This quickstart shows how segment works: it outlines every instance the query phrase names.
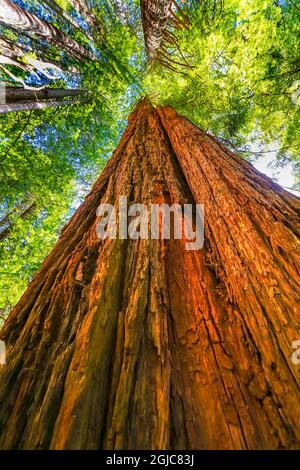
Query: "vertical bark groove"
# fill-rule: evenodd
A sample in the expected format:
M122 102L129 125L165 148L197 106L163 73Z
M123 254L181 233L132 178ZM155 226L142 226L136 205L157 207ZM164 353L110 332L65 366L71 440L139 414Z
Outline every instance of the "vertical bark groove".
M110 161L89 195L64 229L59 240L6 322L0 334L8 349L8 361L0 376L0 448L73 449L235 449L300 448L299 368L291 362L291 343L300 337L299 318L299 199L288 193L192 124L169 107L155 109L144 99L129 118L128 127ZM96 233L96 209L101 202L117 203L119 196L128 196L129 202L167 204L204 203L206 220L204 249L197 251L185 251L186 240L98 240Z

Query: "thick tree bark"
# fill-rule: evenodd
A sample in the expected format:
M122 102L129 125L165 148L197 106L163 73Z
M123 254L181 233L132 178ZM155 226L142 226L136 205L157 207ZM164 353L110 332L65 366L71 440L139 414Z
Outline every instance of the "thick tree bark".
M97 60L97 57L57 28L46 21L39 18L35 15L24 10L10 0L0 0L0 23L6 26L15 28L20 31L29 32L45 38L55 45L59 45L67 49L68 53L76 57L88 58L93 60Z
M60 239L4 325L0 336L7 344L7 365L3 367L0 379L0 448L71 449L184 449L233 449L300 448L300 410L299 369L292 361L292 341L300 339L299 316L299 216L300 200L286 192L170 108L153 109L145 99L130 117L128 127L116 151L88 197L62 232ZM185 251L186 240L98 240L96 233L97 219L96 210L100 203L117 203L119 196L128 196L130 202L166 204L205 203L205 247L198 251Z
M141 6L142 22L143 26L146 50L149 61L153 61L156 57L157 53L161 46L164 38L164 34L168 24L168 21L171 15L172 0L163 0L159 2L152 0L141 0Z

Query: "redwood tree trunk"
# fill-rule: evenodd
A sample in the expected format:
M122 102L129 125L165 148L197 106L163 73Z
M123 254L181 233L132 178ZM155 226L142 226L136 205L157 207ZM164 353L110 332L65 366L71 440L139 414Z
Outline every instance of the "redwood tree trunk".
M130 117L128 127L116 151L89 195L64 229L57 244L4 325L1 335L7 346L7 365L2 367L0 382L0 448L69 449L255 449L300 448L299 367L292 362L292 342L300 338L299 319L299 199L288 193L168 107L155 110L145 99ZM98 240L96 233L96 209L101 202L116 203L120 195L141 203L205 203L205 247L198 251L185 251L185 240Z
M19 101L7 104L0 104L0 114L3 114L11 112L18 112L31 110L42 109L67 105L78 104L79 102L75 100L61 100L37 101Z
M68 54L78 57L91 59L98 61L97 57L71 38L62 32L55 26L29 12L24 10L10 0L0 0L0 23L7 27L11 27L21 31L33 33L46 39L56 46L61 46L68 50Z
M35 101L39 102L41 100L53 99L55 100L67 97L76 97L84 95L84 90L78 89L69 89L47 88L36 90L28 89L16 87L5 87L5 95L6 103L13 103L21 101Z
M80 103L80 98L85 97L85 91L78 89L55 89L47 88L36 90L13 87L5 87L5 103L0 104L0 114L38 109L44 109L46 108ZM71 98L69 99L64 99L65 98Z

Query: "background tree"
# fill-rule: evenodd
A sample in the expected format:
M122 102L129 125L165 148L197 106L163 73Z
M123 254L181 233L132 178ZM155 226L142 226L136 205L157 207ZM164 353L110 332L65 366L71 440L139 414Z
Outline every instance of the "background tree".
M215 135L249 158L253 157L253 141L258 153L275 149L279 163L291 161L295 164L295 172L299 174L299 133L294 132L299 126L299 103L292 100L293 89L299 78L299 18L300 10L294 2L253 1L228 0L224 2L193 2L189 12L192 25L187 29L177 30L174 45L166 50L173 61L173 71L168 67L151 68L145 78L145 87L154 102L172 105L199 126ZM176 67L175 61L180 62L186 61L189 67Z
M3 80L8 86L7 104L0 105L7 110L15 93L27 98L34 96L39 107L50 105L48 100L44 101L46 94L51 102L62 94L77 94L83 89L88 95L88 102L84 97L75 107L69 102L62 107L1 116L0 141L0 218L11 212L24 200L28 192L37 200L37 208L26 221L22 219L13 224L8 237L1 243L0 260L2 265L0 287L0 307L15 303L54 242L61 226L88 191L92 183L105 163L123 128L126 116L140 91L139 70L142 66L142 51L137 48L137 39L131 34L131 28L111 15L104 1L97 11L98 18L102 15L106 30L105 43L102 34L95 36L95 49L97 48L97 61L79 59L29 33L20 32L16 29L2 28L0 46L3 55L18 62L18 67L7 63L3 72ZM29 12L52 24L87 48L86 37L62 17L58 17L55 11L38 7L40 3L32 1L25 4ZM34 66L48 64L47 72L52 75L56 66L60 71L52 80ZM27 87L23 90L8 88L16 84L15 77ZM31 98L24 103L13 106L23 109L32 106ZM67 7L68 13L74 15L73 10ZM138 9L134 6L134 18ZM49 84L52 90L49 97ZM7 69L13 76L7 75ZM45 243L41 242L44 235Z
M64 12L36 0L29 0L21 3L16 0L15 4L56 28L97 57L97 61L75 56L34 34L3 26L1 30L0 53L19 64L3 64L2 79L9 87L24 83L28 90L34 88L36 93L44 93L45 89L84 89L89 97L88 103L81 99L79 105L1 115L0 144L0 177L1 185L0 218L15 210L29 192L39 199L40 190L48 208L54 190L58 208L60 196L63 215L53 209L57 219L56 230L54 218L49 226L49 239L54 240L62 221L67 219L88 191L116 144L125 125L127 116L134 103L147 91L155 104L170 104L202 128L209 132L250 160L275 148L280 165L292 161L297 175L299 164L299 106L291 100L291 94L297 91L297 74L299 11L295 2L254 2L238 0L177 2L172 8L180 20L187 17L190 23L187 29L168 21L163 33L164 41L158 50L157 61L147 67L139 0L122 1L122 10L116 0L91 2L86 2L97 23L96 29L76 8L75 2L61 1L56 2ZM44 253L35 250L34 230L27 229L28 220L14 226L5 242L7 247L1 251L6 268L0 280L0 299L14 303L34 271L27 260L30 249L35 253L34 267L43 261ZM38 211L29 219L32 227L38 219ZM59 179L48 184L49 171ZM19 262L9 258L11 252L18 252ZM23 234L14 238L16 229ZM11 281L10 272L15 273L15 279ZM53 64L46 70L42 64ZM69 17L79 25L79 30ZM63 185L59 175L63 175Z
M53 25L24 10L10 0L1 0L0 5L0 22L6 26L14 28L18 30L31 33L42 36L44 38L55 45L66 48L69 54L73 54L77 57L86 58L97 60L97 57L90 52L86 50L80 45Z
M7 344L9 361L0 379L0 447L5 448L256 448L299 448L299 375L291 359L292 343L299 333L298 307L299 275L299 199L281 188L223 146L221 140L251 159L254 144L277 148L279 161L299 160L299 149L297 93L299 10L294 1L281 2L248 0L160 2L168 7L166 19L153 1L128 1L121 8L116 0L37 2L5 2L28 22L25 33L17 21L2 21L0 48L2 77L8 86L24 84L23 94L37 93L35 103L46 104L46 90L84 90L89 99L73 105L2 115L0 134L0 204L1 320L16 305L0 334ZM119 195L131 195L131 202L204 203L206 210L206 239L203 251L186 252L183 241L115 240L98 241L96 210L100 202L116 202ZM75 212L107 160L124 127L128 111L147 92L158 107L154 109L146 99L137 106L119 146L82 206ZM61 226L74 213L55 246L51 252ZM44 41L43 29L53 40ZM171 109L170 103L191 121Z

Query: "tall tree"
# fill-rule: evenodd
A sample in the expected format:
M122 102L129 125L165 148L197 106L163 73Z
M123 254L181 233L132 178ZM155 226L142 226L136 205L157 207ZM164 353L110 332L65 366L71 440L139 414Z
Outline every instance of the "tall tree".
M83 0L69 0L70 5L74 8L79 15L87 22L92 32L94 33L95 37L96 37L103 34L104 30L103 31L103 26L101 22L97 17L88 2L89 1Z
M171 14L171 10L172 0L164 0L161 2L156 2L153 0L141 0L141 10L142 16L146 50L150 61L156 57L158 49L160 48L163 41L164 34L168 23L168 20Z
M3 63L13 65L25 71L30 73L40 72L49 79L56 79L63 73L58 64L37 56L37 51L32 55L32 49L25 46L20 43L16 44L4 37L0 37L0 63ZM19 78L15 77L16 81L24 81ZM10 76L11 72L6 71Z
M58 99L44 100L40 101L35 99L31 100L20 100L13 102L5 104L0 104L0 114L3 114L13 112L18 112L32 110L51 108L61 106L76 104L78 102L75 100L66 100Z
M20 101L37 101L51 99L57 99L67 97L79 97L85 94L83 90L77 89L61 89L57 88L53 89L49 88L44 88L40 90L30 90L22 88L12 87L5 87L5 93L6 103L14 103Z
M94 54L86 49L73 39L61 31L55 26L31 13L24 10L16 4L15 4L10 0L0 0L0 23L6 26L14 28L18 30L33 33L46 39L55 45L59 45L65 48L70 55L87 59L98 60Z
M25 198L27 192L33 194L38 202L39 209L26 220L20 219L14 224L0 249L1 278L0 283L0 309L8 304L15 305L30 280L40 267L46 255L54 245L59 229L88 191L116 145L125 126L128 113L140 95L139 83L144 63L141 36L137 37L113 15L108 13L106 2L94 3L98 22L103 22L105 30L105 41L100 32L99 24L94 43L90 48L99 58L98 62L72 55L58 43L52 43L43 36L1 25L1 54L15 61L19 65L5 64L5 74L0 70L0 80L10 85L15 81L38 94L54 86L49 81L49 75L54 75L53 67L58 66L64 73L57 74L56 89L82 88L88 91L88 100L79 97L66 98L30 100L26 99L2 108L0 132L0 215L1 219ZM25 4L17 1L18 5L58 28L82 45L89 46L84 36L57 14L36 1ZM91 32L83 17L75 13L66 2L59 1L60 5L81 24L84 30ZM135 1L134 12L135 23L139 22L139 9ZM67 106L76 102L80 105Z
M144 88L157 104L170 104L200 127L232 144L231 148L236 148L251 159L258 155L251 153L253 139L255 143L254 152L268 152L273 149L280 163L289 161L293 162L300 178L300 161L299 157L300 135L296 130L300 126L299 100L297 106L300 47L300 10L288 2L275 2L271 0L229 0L225 2L210 0L192 2L189 11L192 25L186 30L176 30L176 42L173 49L169 48L170 58L176 62L187 62L190 68L172 70L166 67L152 67L145 79Z
M65 20L77 30L84 34L90 41L94 41L94 39L92 35L82 27L80 25L74 18L70 15L54 0L43 0L43 2L47 5L49 9L57 14L57 15Z
M79 103L79 99L85 95L84 91L79 89L54 89L44 88L37 90L13 87L5 87L5 103L0 104L0 114L12 112L46 108ZM63 99L65 98L70 98L67 100Z
M144 34L146 50L149 62L152 63L159 60L160 63L169 67L173 67L168 63L170 60L169 52L165 50L163 46L166 46L166 42L169 44L176 44L176 38L173 32L167 30L169 25L176 29L188 29L190 25L190 21L178 4L175 0L163 0L159 2L152 0L141 0L141 12Z
M300 448L300 402L299 375L292 361L292 342L299 337L300 327L297 312L299 297L299 270L300 200L288 193L169 107L155 109L145 99L136 107L118 147L92 191L64 229L59 240L1 330L1 339L6 342L8 361L0 376L0 448L71 449L166 449L170 448L233 449ZM205 244L202 250L186 252L186 240L149 240L97 239L96 228L99 221L95 212L100 203L118 204L118 196L128 196L130 203L205 204Z

